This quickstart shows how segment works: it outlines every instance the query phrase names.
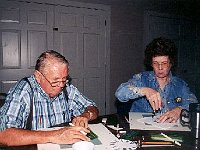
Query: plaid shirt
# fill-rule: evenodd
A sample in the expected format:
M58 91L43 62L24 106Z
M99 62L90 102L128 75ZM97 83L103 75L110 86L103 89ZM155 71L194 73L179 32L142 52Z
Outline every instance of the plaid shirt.
M33 75L28 78L31 84L32 90L28 83L24 80L19 81L14 87L9 90L4 106L0 110L0 116L7 116L5 117L0 117L0 130L4 130L5 128L9 128L13 127L18 128L26 128L27 122L28 117L30 113L30 99L32 99L33 107L33 113L32 130L36 130L53 126L62 123L71 121L71 118L79 115L84 112L87 106L97 106L94 102L83 95L79 92L77 88L72 85L67 85L68 101L65 99L65 95L63 91L55 98L51 99L49 97L40 86L36 81L35 77Z
M6 128L5 124L2 123L6 121L5 118L6 120L6 116L0 115L0 132L4 130Z

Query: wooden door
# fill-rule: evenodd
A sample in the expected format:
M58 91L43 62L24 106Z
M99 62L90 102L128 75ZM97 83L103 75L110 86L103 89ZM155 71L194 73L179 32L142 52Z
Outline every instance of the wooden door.
M53 33L52 29L53 21L53 10L52 6L49 6L31 3L25 3L5 1L3 0L0 5L0 39L1 43L0 52L0 91L6 93L8 92L9 88L15 84L17 80L30 75L33 73L34 68L36 60L40 53L41 53L47 49L53 48Z
M55 6L55 26L54 33L55 37L54 44L55 49L57 49L69 60L70 64L70 73L73 79L72 82L82 92L89 98L94 100L98 106L101 114L105 114L106 110L105 103L106 105L106 97L105 93L106 85L106 44L106 27L105 22L106 20L104 12L102 10L88 9L75 7Z

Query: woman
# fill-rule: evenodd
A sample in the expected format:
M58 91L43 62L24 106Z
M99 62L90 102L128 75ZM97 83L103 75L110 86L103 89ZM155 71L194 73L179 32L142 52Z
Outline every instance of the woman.
M157 121L162 123L163 122L170 122L174 123L179 119L180 115L182 109L189 109L189 104L192 103L197 102L195 95L191 92L187 84L181 79L177 77L172 75L171 69L175 64L177 51L175 45L171 40L160 37L160 38L155 39L146 47L145 54L145 61L146 67L149 67L153 69L152 71L147 71L134 75L132 79L125 83L122 83L118 88L115 94L119 101L126 102L133 98L133 102L130 111L135 112L154 112L159 110L163 113Z

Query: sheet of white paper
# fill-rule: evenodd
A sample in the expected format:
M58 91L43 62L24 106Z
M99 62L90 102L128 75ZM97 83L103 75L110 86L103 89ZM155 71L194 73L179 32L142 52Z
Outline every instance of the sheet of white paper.
M177 123L157 123L153 121L155 119L152 119L151 114L152 113L143 113L133 112L129 112L129 117L130 129L145 130L163 130L180 131L189 131L191 130L187 127L183 127L178 120Z
M148 125L159 128L163 130L166 130L173 127L178 127L178 123L159 123L155 122L155 119L151 117L146 117L138 119L137 120L137 121L145 124L146 125Z

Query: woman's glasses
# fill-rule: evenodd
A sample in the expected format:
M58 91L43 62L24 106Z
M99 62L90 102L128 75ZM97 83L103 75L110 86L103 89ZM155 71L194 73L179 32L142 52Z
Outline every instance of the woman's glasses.
M169 62L167 61L162 62L160 63L156 61L152 62L152 65L157 68L161 67L166 68L169 66Z

